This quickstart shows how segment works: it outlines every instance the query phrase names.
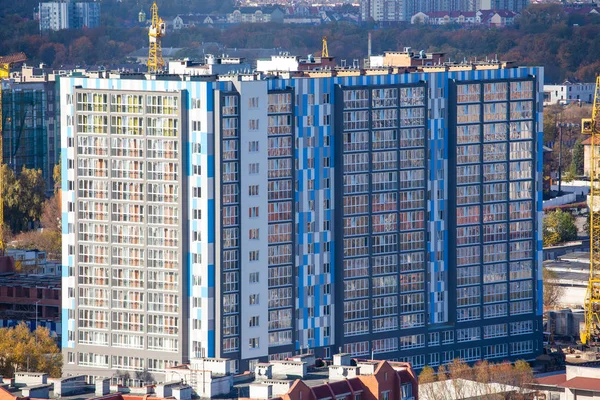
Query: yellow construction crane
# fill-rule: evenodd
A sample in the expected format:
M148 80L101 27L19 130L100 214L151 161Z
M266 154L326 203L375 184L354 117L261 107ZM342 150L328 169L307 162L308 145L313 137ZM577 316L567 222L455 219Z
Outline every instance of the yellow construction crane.
M321 57L323 57L328 58L329 56L328 50L327 37L325 36L323 36L322 41L322 50Z
M587 344L597 341L600 331L600 211L600 164L600 155L596 153L595 146L600 145L596 140L600 140L600 76L597 76L596 83L594 101L592 111L592 118L582 120L582 133L592 135L591 146L590 191L588 200L590 211L590 275L584 303L585 311L585 329L580 332L580 336L582 344Z
M164 61L162 55L161 39L165 34L165 24L158 14L158 7L155 1L151 7L152 21L148 32L149 40L149 55L147 63L148 72L155 73L162 71L164 67Z
M0 57L0 168L3 163L3 122L2 99L2 80L10 77L10 69L13 64L20 62L25 61L26 57L24 53L17 53L8 56ZM3 185L3 177L0 170L0 256L3 256L5 252L5 245L2 231L4 223L4 216Z

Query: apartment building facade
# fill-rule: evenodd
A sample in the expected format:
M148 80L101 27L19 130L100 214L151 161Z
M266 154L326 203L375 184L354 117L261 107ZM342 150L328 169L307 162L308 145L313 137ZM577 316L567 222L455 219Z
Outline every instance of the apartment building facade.
M68 0L66 1L40 2L37 14L40 31L55 31L67 29L95 28L100 25L100 2L76 2Z
M20 75L15 79L5 80L2 84L2 106L3 129L2 133L3 145L3 161L18 175L24 167L41 170L43 177L47 184L47 192L52 194L53 186L53 168L58 162L60 146L60 134L58 98L59 88L53 74L49 80L47 75L43 75L40 80L38 76L24 76ZM32 71L31 67L23 67L22 71Z
M463 66L427 66L413 73L319 71L296 73L304 76L264 80L255 75L145 80L144 75L106 78L61 77L63 252L63 329L64 373L111 377L115 370L148 371L159 380L165 368L198 357L232 358L234 370L244 371L261 361L276 360L307 352L326 358L341 350L350 354L411 362L416 369L447 363L459 356L467 361L534 358L542 349L541 226L538 222L542 204L542 69Z

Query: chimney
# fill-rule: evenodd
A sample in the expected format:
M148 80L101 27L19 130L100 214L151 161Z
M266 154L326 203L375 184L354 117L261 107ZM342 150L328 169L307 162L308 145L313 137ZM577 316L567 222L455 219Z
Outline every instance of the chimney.
M96 379L95 384L95 395L98 396L104 396L110 393L110 379L108 378L104 378L102 379Z

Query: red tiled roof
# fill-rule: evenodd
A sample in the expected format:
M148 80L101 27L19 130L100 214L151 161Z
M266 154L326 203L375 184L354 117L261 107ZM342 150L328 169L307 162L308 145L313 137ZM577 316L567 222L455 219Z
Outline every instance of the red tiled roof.
M356 378L350 378L352 379L348 379L348 382L352 388L354 392L364 390L364 387L360 379Z
M330 388L330 389L334 394L336 397L339 396L352 393L352 388L351 390L350 386L346 380L335 382L329 384Z
M594 145L599 145L600 143L600 137L596 136L589 136L588 138L583 141L582 142L583 145L591 145L592 143L592 139L595 137Z
M573 389L587 390L594 391L600 391L600 378L575 377L562 383L557 385L558 386Z
M537 384L544 385L557 385L562 383L566 381L566 374L557 374L553 375L540 378L537 379Z
M334 396L330 389L330 385L326 384L322 385L316 386L312 388L313 394L315 395L316 399L324 399L334 397Z

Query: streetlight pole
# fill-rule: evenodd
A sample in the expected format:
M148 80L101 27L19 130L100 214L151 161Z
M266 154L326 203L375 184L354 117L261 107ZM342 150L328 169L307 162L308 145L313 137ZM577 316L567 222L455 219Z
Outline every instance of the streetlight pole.
M559 155L558 176L558 196L562 195L561 194L562 174L562 142L563 123L558 123L559 129Z
M580 124L559 122L555 125L559 128L559 154L558 177L558 195L560 196L562 192L562 162L563 132L563 128L568 128L570 129L579 127Z
M39 304L41 300L37 300L35 304L35 325L34 330L35 342L37 345L37 336L38 318L38 304Z

